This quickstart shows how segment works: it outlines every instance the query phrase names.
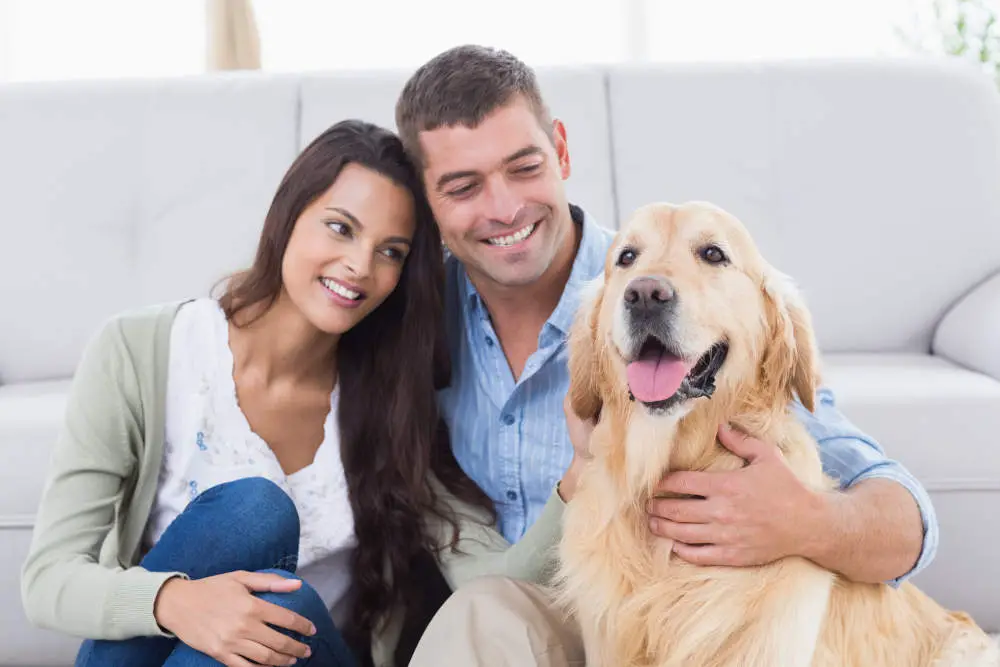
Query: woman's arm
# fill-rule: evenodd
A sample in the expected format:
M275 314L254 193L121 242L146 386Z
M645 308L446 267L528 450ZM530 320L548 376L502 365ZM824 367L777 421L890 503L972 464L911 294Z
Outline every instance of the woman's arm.
M152 573L138 567L124 569L117 563L99 564L100 551L115 522L115 508L120 501L127 477L133 476L137 465L132 444L143 440L142 414L135 371L124 343L120 320L112 320L88 345L73 378L63 426L53 452L28 555L22 569L22 601L28 618L36 625L86 638L112 639L165 634L152 616L156 596L163 582L182 573Z
M430 527L437 544L444 545L439 555L443 575L453 589L476 577L484 575L502 575L537 583L544 583L553 575L562 528L563 501L554 490L538 518L519 541L512 545L499 533L484 512L461 501L438 485L439 496L459 518L459 539L456 552L449 547L452 534L452 526L435 517Z

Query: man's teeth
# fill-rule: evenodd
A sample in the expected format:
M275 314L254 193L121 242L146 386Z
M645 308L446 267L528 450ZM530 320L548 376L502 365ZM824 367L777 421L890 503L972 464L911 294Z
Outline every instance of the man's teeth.
M537 225L537 223L535 223L523 228L514 234L500 237L494 237L486 240L492 245L504 247L513 245L523 240L529 236Z
M359 292L353 291L346 288L334 281L326 278L321 278L321 282L329 289L335 293L345 298L356 300L361 296Z

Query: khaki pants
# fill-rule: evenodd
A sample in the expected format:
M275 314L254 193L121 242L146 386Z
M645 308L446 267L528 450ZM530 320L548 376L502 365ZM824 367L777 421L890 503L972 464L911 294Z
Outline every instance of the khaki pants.
M441 607L428 626L413 655L408 667L581 667L585 665L583 645L574 623L557 610L543 589L528 583L501 577L490 576L476 579L457 590Z

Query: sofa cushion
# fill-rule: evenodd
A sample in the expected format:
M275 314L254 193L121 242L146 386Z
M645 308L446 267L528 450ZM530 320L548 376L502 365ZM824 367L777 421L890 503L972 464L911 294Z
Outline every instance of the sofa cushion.
M773 62L757 64L652 65L613 69L609 82L616 192L621 216L648 201L706 199L725 207L746 223L767 259L799 282L812 309L822 349L832 352L928 351L935 324L956 299L1000 266L1000 100L993 81L977 70L954 61L882 60L854 62Z
M932 497L940 526L940 542L936 560L914 581L945 606L968 611L983 626L994 631L1000 630L1000 566L995 554L1000 553L1000 489L1000 381L955 365L937 356L900 354L829 354L824 358L825 380L835 393L839 409L859 427L882 445L888 456L902 462L927 489ZM976 586L956 585L956 573L965 573L976 580Z
M62 425L70 380L27 383L0 386L0 459L17 464L0 467L0 522L7 524L29 525L40 500L44 477L55 440Z
M611 169L611 154L604 75L600 70L538 68L537 73L540 87L554 117L560 118L565 123L572 168L571 176L565 184L570 201L583 207L602 225L614 229L617 225ZM397 98L410 72L397 71L377 74L304 75L302 87L301 148L306 145L331 124L347 117L357 117L395 130L395 106Z
M295 156L297 89L294 80L233 75L190 79L8 85L0 89L0 195L3 203L6 241L0 244L0 263L9 278L0 281L5 326L0 327L0 384L69 377L87 340L106 317L125 309L180 297L204 295L218 279L251 260L268 206L283 173Z
M20 591L20 572L29 547L34 515L39 501L52 447L62 422L69 385L68 381L18 384L0 387L0 458L10 464L0 467L0 599L6 602L0 606L0 665L67 665L72 663L79 640L31 626L23 613Z

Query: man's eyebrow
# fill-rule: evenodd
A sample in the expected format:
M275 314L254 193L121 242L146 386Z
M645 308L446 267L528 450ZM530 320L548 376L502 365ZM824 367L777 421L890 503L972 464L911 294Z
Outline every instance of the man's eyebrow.
M437 189L440 190L450 182L460 179L477 176L477 172L470 170L460 170L443 174L438 180L436 184ZM544 153L539 146L531 145L523 148L504 158L503 163L508 164L515 161L530 155L539 154Z
M350 220L352 223L358 227L363 228L362 223L351 213L345 209L339 207L334 206L330 207L326 207L328 210L339 213Z

